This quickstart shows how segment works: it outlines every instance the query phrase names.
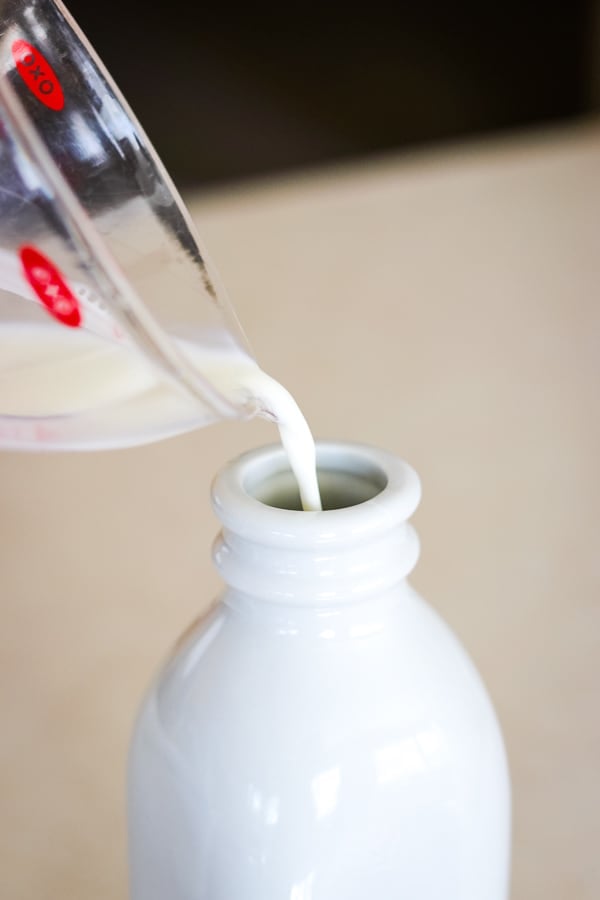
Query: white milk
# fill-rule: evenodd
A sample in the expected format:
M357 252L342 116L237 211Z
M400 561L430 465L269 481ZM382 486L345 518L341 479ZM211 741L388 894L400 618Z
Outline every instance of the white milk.
M74 331L54 325L4 325L1 330L2 366L0 377L0 416L39 419L100 411L103 430L112 431L117 439L126 417L127 430L145 432L154 425L172 423L171 433L190 428L188 423L179 428L177 424L193 422L198 426L214 421L214 415L203 415L201 405L164 381L144 358L124 345L101 339L81 329ZM219 348L209 349L179 340L179 348L221 394L235 403L245 399L253 399L258 407L258 413L276 422L292 469L297 479L304 510L321 509L315 466L315 447L308 425L292 396L277 382L261 370L254 360L237 350Z

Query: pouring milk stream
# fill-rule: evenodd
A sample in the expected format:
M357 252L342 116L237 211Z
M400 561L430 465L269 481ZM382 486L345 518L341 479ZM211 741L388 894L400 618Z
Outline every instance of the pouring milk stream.
M104 407L109 421L112 414L118 416L120 400L128 400L129 430L142 432L158 423L184 419L186 411L190 417L194 416L195 399L179 393L154 373L146 360L133 351L90 334L52 327L15 325L11 328L4 327L1 334L4 374L0 382L0 408L6 416L44 418L48 415L68 415L88 406ZM216 352L181 340L178 345L192 365L196 364L222 395L233 401L247 399L257 407L258 414L275 421L298 484L303 508L308 511L321 509L315 467L315 446L309 427L296 402L286 389L262 370L252 358L234 350Z

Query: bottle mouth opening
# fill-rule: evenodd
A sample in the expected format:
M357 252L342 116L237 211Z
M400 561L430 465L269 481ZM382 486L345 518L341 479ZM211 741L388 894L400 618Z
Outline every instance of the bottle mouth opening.
M384 469L371 460L351 452L341 453L336 449L335 455L322 446L317 448L317 475L321 496L323 511L344 509L354 507L372 499L384 491L388 484L388 477ZM248 472L244 481L244 488L248 495L264 505L278 510L303 511L297 483L293 474L287 465L286 460L282 458L281 465L275 466L271 463L268 471L263 470L260 466Z
M420 482L414 470L403 461L384 451L365 445L346 442L318 442L316 446L318 476L322 494L324 511L301 512L298 490L283 448L276 445L256 449L243 455L224 468L214 480L212 493L213 507L224 528L242 538L274 546L303 548L340 543L359 543L408 520L418 505L420 497Z

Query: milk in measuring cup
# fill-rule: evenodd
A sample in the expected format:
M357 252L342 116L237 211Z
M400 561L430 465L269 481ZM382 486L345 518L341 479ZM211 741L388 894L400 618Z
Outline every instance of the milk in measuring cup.
M173 388L136 352L126 345L100 338L88 331L36 324L2 325L0 336L3 372L0 381L0 409L3 415L16 419L70 416L80 411L101 410L105 429L119 434L125 414L129 433L146 433L156 425L162 425L164 437L203 424L198 418L198 408L194 399ZM321 508L316 472L314 441L305 419L293 398L285 388L259 368L255 361L234 346L208 348L198 346L189 341L177 340L179 348L222 395L233 402L242 398L255 399L260 415L275 420L292 469L298 482L303 509L314 510Z

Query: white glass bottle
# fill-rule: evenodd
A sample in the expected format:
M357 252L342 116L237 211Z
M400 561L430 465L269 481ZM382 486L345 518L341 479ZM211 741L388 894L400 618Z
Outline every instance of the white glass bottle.
M475 669L452 633L405 581L418 557L418 539L407 521L419 502L420 488L415 471L391 455L362 445L324 444L317 449L325 512L305 513L292 508L298 502L281 447L265 448L242 456L216 478L212 500L223 527L213 555L227 586L218 602L177 647L148 694L140 714L130 754L129 797L131 900L365 900L370 897L415 900L508 900L510 841L510 791L504 748L493 709Z

